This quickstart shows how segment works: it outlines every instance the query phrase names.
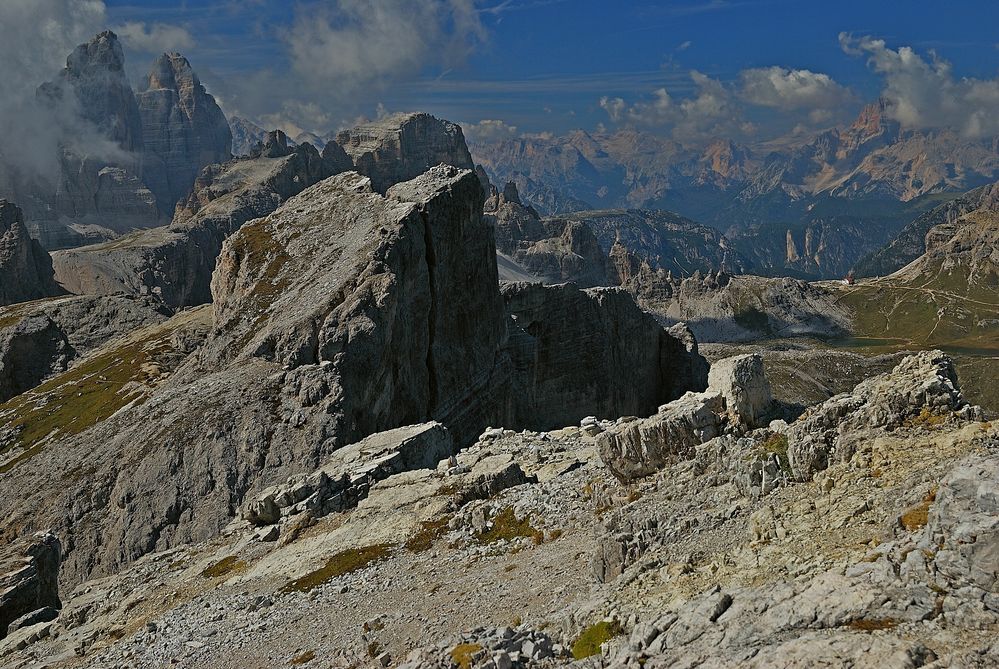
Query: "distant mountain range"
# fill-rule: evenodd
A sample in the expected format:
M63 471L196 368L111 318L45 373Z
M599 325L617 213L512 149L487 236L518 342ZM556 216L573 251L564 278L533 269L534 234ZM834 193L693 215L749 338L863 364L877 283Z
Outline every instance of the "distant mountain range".
M473 156L495 183L515 182L524 201L545 216L602 208L665 209L723 231L735 250L747 258L754 272L810 278L839 276L850 270L861 259L875 254L915 218L965 191L999 180L999 139L968 140L948 130L908 131L889 118L886 100L867 105L851 125L825 131L808 139L790 138L750 148L724 139L697 150L651 133L629 130L607 133L589 133L580 130L561 136L533 136L469 143Z

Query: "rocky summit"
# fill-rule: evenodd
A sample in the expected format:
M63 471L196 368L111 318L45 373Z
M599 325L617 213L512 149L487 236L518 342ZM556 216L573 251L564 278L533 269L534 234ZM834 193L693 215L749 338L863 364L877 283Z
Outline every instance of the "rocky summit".
M886 88L872 105L825 73L772 66L715 79L732 56L719 47L698 70L649 76L621 67L615 97L581 100L602 83L573 62L563 75L506 77L507 68L569 39L599 63L608 40L625 40L629 59L654 32L658 60L697 63L708 41L695 27L740 13L769 35L807 13L821 29L838 6L769 16L764 2L620 12L581 6L535 26L548 3L410 3L400 11L381 3L296 3L293 23L264 0L225 9L184 8L185 24L170 23L171 10L73 2L0 4L10 48L0 40L0 116L25 137L0 139L0 667L7 669L532 669L771 668L987 669L999 666L999 188L993 80L954 77L950 62L880 38L839 34L842 58L862 57ZM393 111L412 99L476 116L461 124L427 113ZM661 75L670 87L626 99L627 88ZM9 117L30 107L49 129ZM458 75L480 66L501 51L502 68ZM105 17L120 28L84 38ZM672 43L674 23L696 36ZM134 62L135 54L156 54L150 69Z

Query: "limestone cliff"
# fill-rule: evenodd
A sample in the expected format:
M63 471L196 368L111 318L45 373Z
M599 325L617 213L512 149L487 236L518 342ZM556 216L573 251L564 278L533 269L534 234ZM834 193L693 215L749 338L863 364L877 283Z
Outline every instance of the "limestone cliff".
M378 192L385 192L392 184L411 179L441 163L465 169L475 169L460 126L424 113L404 113L392 115L338 134L336 141L352 159L355 169L360 173L371 178L373 188Z
M176 203L187 196L199 172L208 165L227 162L231 157L233 140L229 124L213 97L207 92L186 58L176 53L162 54L155 62L148 77L146 90L138 95L138 108L141 121L143 144L143 180L156 197L160 209L171 216Z
M52 261L48 253L28 234L21 211L17 206L0 198L0 306L55 295L60 292L54 280Z

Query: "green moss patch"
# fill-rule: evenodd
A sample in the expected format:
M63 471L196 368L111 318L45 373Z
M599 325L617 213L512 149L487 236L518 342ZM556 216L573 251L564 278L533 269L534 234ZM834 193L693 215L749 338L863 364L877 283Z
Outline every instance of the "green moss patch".
M767 453L776 456L782 471L787 477L792 477L793 475L788 456L788 449L789 443L786 435L778 434L772 434L762 445L763 450Z
M248 565L244 561L240 560L235 556L228 556L204 569L201 573L201 576L207 579L211 579L224 577L234 573L238 573L245 570Z
M475 655L484 649L481 645L474 643L469 643L465 644L460 644L454 647L450 653L452 664L460 669L470 669L473 664Z
M405 544L406 549L415 553L423 552L429 550L435 542L447 532L450 520L450 516L445 516L439 519L425 521L421 523L421 529L408 540Z
M483 544L489 544L504 540L509 541L521 537L531 538L538 544L543 543L543 533L539 530L532 526L530 516L518 520L512 507L505 507L491 518L492 526L488 529L476 535L477 540Z
M280 592L308 592L338 577L361 569L373 563L387 558L393 546L389 544L378 544L339 552L329 559L323 567L289 583L282 588Z
M622 634L623 630L617 621L602 621L584 629L574 642L571 650L573 657L578 660L600 654L602 644Z

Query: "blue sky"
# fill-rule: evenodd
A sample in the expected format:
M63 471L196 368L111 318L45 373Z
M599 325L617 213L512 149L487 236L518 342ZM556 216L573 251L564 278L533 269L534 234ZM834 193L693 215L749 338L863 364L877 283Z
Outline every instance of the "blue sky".
M176 48L186 54L227 110L267 122L314 130L333 129L381 111L421 109L471 125L491 119L481 132L523 133L637 126L692 142L721 134L745 141L762 141L795 128L804 133L848 119L866 102L886 92L898 98L901 119L916 125L949 125L970 134L991 132L990 107L979 108L977 116L951 110L932 95L943 89L961 107L965 98L978 106L999 104L988 100L997 84L999 4L991 2L799 2L788 0L687 0L680 2L557 0L308 0L174 1L106 0L108 25L124 29L135 79L157 49Z

